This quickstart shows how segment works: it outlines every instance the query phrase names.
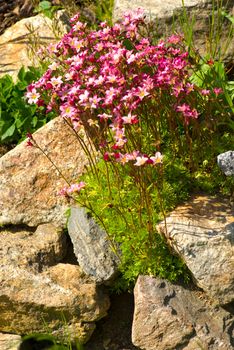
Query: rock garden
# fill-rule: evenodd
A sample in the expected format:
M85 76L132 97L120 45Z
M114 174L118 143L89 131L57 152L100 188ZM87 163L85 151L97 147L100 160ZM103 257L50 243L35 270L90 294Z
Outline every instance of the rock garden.
M0 1L0 291L0 350L201 350L231 350L234 346L234 50L234 1L194 0L145 0L132 2L127 0L77 1L18 1Z

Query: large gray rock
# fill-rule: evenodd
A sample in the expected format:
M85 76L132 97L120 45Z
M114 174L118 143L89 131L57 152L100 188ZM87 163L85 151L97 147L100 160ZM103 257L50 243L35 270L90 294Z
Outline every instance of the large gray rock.
M207 299L203 292L195 290L189 290L178 285L174 285L165 280L148 276L139 276L134 290L135 306L132 333L132 339L134 344L144 350L197 350L201 349L212 350L229 350L233 349L234 335L233 336L234 318L230 313L220 308L214 306L211 301Z
M133 2L130 0L115 0L114 5L114 20L119 19L125 13L130 10L136 10L139 8L143 8L147 17L156 23L156 32L158 36L171 35L173 29L177 31L181 31L180 16L183 11L182 0L136 0ZM212 2L217 6L221 2L210 0L184 0L184 6L188 14L188 22L192 23L193 15L195 20L194 22L193 29L194 40L199 51L203 53L207 51L207 44L209 37L209 26L211 22L212 14ZM227 63L232 64L234 60L234 40L228 40L230 27L230 22L226 20L221 29L221 37L220 42L223 58ZM234 5L233 1L226 0L222 1L222 5L228 14L234 14ZM215 16L218 11L214 11ZM216 25L219 23L216 20Z
M68 341L68 336L73 340L78 339L83 343L89 339L95 327L95 321L105 316L109 306L109 301L108 297L100 287L99 287L84 274L78 266L67 264L57 264L56 266L50 267L45 271L35 274L30 271L10 265L6 265L0 269L0 303L1 307L0 320L0 331L5 332L13 332L18 334L43 333L50 331L53 335L64 341Z
M217 161L218 165L226 176L234 176L234 151L228 151L219 155L218 154Z
M9 265L24 268L31 271L37 272L41 272L42 270L59 262L65 257L67 248L66 235L62 230L57 228L51 224L39 225L34 234L31 230L12 228L4 228L0 229L0 268Z
M166 222L167 232L166 232L164 223L160 224L158 228L168 236L173 247L182 258L192 273L197 285L213 298L217 299L220 304L229 303L234 300L234 210L229 201L215 197L197 196L184 205L177 208L167 217Z
M60 37L70 29L67 23L68 21L68 16L63 11L59 11L56 17L52 20L40 14L32 17L23 19L16 23L5 31L0 37L0 75L9 74L16 80L17 74L22 66L28 66L38 64L38 55L32 51L37 51L40 46L45 47L50 43L57 40L56 36L59 35ZM30 46L31 48L31 54L30 51Z
M3 350L19 350L19 346L21 342L21 336L14 334L0 333L0 349Z
M93 277L94 280L98 283L102 283L110 281L115 276L118 269L119 259L114 250L114 248L108 238L107 234L93 219L89 217L84 208L72 207L71 210L71 214L68 220L68 232L71 238L74 248L74 252L81 267L85 273Z
M53 223L59 227L65 227L66 223L66 217L65 213L69 206L69 204L66 199L58 194L60 189L67 185L65 181L51 163L40 150L34 147L27 147L26 141L24 141L2 157L0 159L0 225L15 224L25 224L29 226L35 227L42 223ZM73 132L66 124L61 117L58 117L51 121L34 133L33 137L43 150L47 153L63 174L67 181L71 183L76 181L83 172L88 162L88 160Z

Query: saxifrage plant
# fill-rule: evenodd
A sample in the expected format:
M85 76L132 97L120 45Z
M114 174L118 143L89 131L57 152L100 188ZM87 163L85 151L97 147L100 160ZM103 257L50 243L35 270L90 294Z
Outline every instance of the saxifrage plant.
M217 148L217 136L220 140L224 133L222 124L226 126L226 133L230 125L230 108L224 101L224 92L221 87L213 85L199 87L192 82L193 66L181 35L173 35L166 40L160 40L157 44L153 44L150 38L144 36L148 29L142 13L138 11L135 15L126 14L123 20L111 27L105 22L101 23L98 30L90 30L80 21L78 15L71 20L72 30L57 44L49 47L45 55L50 55L53 62L47 71L39 80L28 87L27 97L29 102L46 107L47 111L56 111L73 130L90 161L90 169L83 182L66 186L60 193L73 197L89 210L109 233L111 239L122 248L122 270L128 282L134 280L139 273L155 274L173 280L187 271L182 263L173 253L168 235L160 236L155 228L158 221L164 219L166 226L166 213L177 203L188 195L189 181L195 184L197 174L206 163L206 169L214 167ZM30 134L28 144L40 147Z

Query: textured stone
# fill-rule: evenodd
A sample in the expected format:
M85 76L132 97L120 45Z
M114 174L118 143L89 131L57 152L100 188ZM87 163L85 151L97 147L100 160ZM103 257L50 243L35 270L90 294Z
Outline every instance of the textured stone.
M0 349L3 350L18 350L21 342L21 337L18 335L12 334L8 334L0 333Z
M219 155L218 154L217 161L218 165L226 176L234 176L234 151L228 151Z
M32 231L13 228L3 229L5 228L0 229L0 268L3 266L10 265L27 269L36 272L40 272L47 267L54 265L63 259L66 253L66 234L51 224L44 224L39 226L34 233Z
M7 332L13 332L19 334L37 333L50 332L61 339L67 339L67 334L69 334L73 340L77 338L83 343L87 341L91 335L95 327L95 321L105 316L109 305L109 301L108 297L100 287L99 287L84 274L78 266L67 264L59 264L39 274L35 274L22 268L17 268L10 265L1 268L0 273L0 303L1 307L0 320L0 331Z
M133 2L130 0L115 0L114 5L114 12L113 16L115 21L125 13L130 10L135 10L139 8L143 8L147 17L156 23L156 32L158 36L171 35L173 29L178 32L181 31L180 16L183 11L182 0L136 0ZM209 25L211 21L212 13L212 4L213 0L184 0L184 5L189 17L188 21L192 24L192 19L194 15L193 33L196 46L200 51L202 53L206 52L208 39L209 39ZM234 39L227 43L230 27L230 21L224 21L221 31L221 37L220 44L223 45L223 58L225 62L232 64L234 60ZM233 1L226 0L222 1L222 5L228 14L234 14L234 5ZM220 2L214 2L215 6L219 3L220 7Z
M148 276L139 276L134 290L135 306L132 333L132 339L134 344L144 350L196 350L200 349L213 350L231 350L234 339L232 332L234 324L234 318L230 313L218 307L214 307L210 300L208 300L202 292L194 290L188 290L181 286L172 284L165 280Z
M194 198L186 204L177 208L166 220L167 234L170 238L171 243L174 248L183 259L195 278L196 284L209 294L211 297L215 298L222 304L228 303L234 300L234 211L229 201L219 198L213 197L199 196ZM165 228L164 224L160 224L159 229L165 232Z
M30 55L29 50L30 44L34 36L34 45L41 46L46 46L55 40L56 32L62 35L69 30L69 26L67 25L68 19L66 15L63 11L59 11L57 17L54 21L42 15L38 15L33 17L23 19L16 23L5 31L0 37L0 75L9 74L15 79L16 79L18 72L23 65L26 67L37 63L37 56ZM33 47L34 51L37 47Z
M81 267L85 273L93 277L96 282L103 283L112 279L115 275L118 269L119 259L114 252L106 232L91 218L87 214L85 208L73 207L71 209L71 214L68 220L68 232L71 238L74 248L74 252Z
M15 224L24 224L35 227L42 223L53 223L60 227L64 227L66 223L66 219L65 212L68 208L68 204L66 199L58 195L59 190L66 185L65 181L51 163L40 150L34 147L26 147L26 141L24 141L0 159L0 221L0 225ZM87 157L82 150L73 132L62 119L59 117L51 121L34 133L34 138L43 150L48 153L53 162L58 166L68 182L73 182L77 180L88 163Z

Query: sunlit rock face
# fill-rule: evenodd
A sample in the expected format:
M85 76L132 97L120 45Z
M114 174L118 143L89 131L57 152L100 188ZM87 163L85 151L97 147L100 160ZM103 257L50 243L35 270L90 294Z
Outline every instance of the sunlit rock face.
M0 75L9 74L16 80L18 72L22 66L26 67L31 65L38 64L38 56L36 53L40 46L45 47L51 43L56 41L56 35L61 36L69 30L68 17L63 11L59 11L56 19L52 20L40 14L40 15L35 16L23 19L19 21L5 31L0 37Z
M196 350L200 349L215 350L231 350L233 347L233 338L232 331L234 319L230 313L218 306L202 292L194 288L190 290L188 287L174 284L159 278L153 278L149 276L139 276L134 291L135 306L132 333L132 338L133 344L144 350L173 350L177 349Z
M232 203L227 199L209 196L198 196L193 198L184 205L177 208L166 219L167 232L165 232L165 227L164 222L157 227L170 237L173 247L182 258L192 273L197 285L205 291L208 295L216 300L221 304L226 304L234 301L234 209Z
M201 54L206 52L209 50L208 43L210 36L209 32L212 15L212 0L184 0L184 8L183 8L181 0L167 0L163 1L159 0L137 0L133 2L129 0L115 0L113 15L115 21L128 11L136 10L140 8L145 10L145 14L149 20L155 22L155 34L159 37L171 36L172 32L172 29L178 32L181 32L181 21L184 9L187 11L188 19L186 24L185 22L185 30L190 26L193 28L193 38L196 46L199 50ZM234 61L234 42L230 37L231 22L229 20L222 18L223 22L220 31L221 37L217 49L216 54L222 53L222 57L226 64L231 66ZM221 3L227 14L234 15L234 2L226 0ZM217 15L218 11L220 12L217 7L220 2L215 2L215 9L214 14ZM220 20L216 21L216 26L220 24Z
M58 171L43 153L38 149L34 147L28 147L26 140L12 150L0 158L0 225L15 224L24 224L34 227L42 223L52 223L59 227L65 227L67 219L65 213L69 206L69 204L65 198L57 193L67 184L59 172L60 171L66 179L70 183L75 182L83 172L88 162L87 158L73 132L69 126L65 123L60 116L47 124L34 133L33 137L43 150L48 154L50 158L59 170Z

